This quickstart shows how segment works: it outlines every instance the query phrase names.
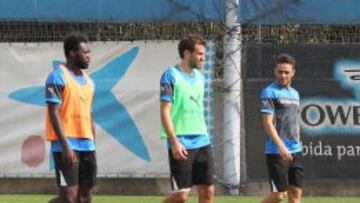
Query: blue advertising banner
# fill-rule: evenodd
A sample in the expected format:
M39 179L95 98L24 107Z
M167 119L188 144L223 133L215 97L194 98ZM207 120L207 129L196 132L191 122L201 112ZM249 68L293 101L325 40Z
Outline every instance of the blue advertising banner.
M358 173L360 156L360 47L355 45L281 45L277 46L263 45L253 45L245 47L246 53L243 65L246 70L245 83L245 110L247 143L247 152L248 180L267 180L267 175L264 151L264 145L266 134L262 128L259 102L259 94L266 85L274 80L273 72L274 62L277 55L284 52L289 53L295 57L297 61L296 75L293 85L300 93L301 117L300 124L303 143L303 157L307 180L355 180L360 179L360 174Z

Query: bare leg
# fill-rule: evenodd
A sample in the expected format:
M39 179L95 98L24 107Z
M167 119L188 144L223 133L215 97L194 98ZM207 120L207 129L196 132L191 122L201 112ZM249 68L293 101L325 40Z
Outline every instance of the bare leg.
M80 185L79 188L78 196L77 197L78 203L91 203L93 195L95 188L95 186Z
M171 194L167 197L166 196L166 200L165 198L162 203L184 203L188 198L190 190L186 190L188 191L183 191L175 192Z
M215 188L214 190L214 185L199 185L197 186L198 192L198 202L201 203L213 203L214 198L214 194Z
M290 185L288 189L288 195L289 193L288 199L289 203L300 203L301 201L302 192L302 188L294 186L295 185Z
M58 197L56 197L49 201L48 203L76 203L76 201L78 190L78 185L73 185L75 186L71 186L61 187L59 188L59 192Z
M270 194L264 198L261 202L262 203L276 203L280 202L286 198L287 196L287 192L274 192Z

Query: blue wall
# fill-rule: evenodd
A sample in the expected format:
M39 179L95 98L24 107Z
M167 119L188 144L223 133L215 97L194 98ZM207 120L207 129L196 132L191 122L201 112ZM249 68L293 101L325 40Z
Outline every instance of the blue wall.
M360 22L360 0L243 0L240 8L241 22L252 22L266 24L297 23L331 24L354 24Z
M96 21L103 22L137 22L160 21L172 22L193 21L220 21L223 9L221 5L222 0L0 0L0 20L7 21L65 21L92 22Z
M150 22L154 21L161 22L178 22L201 21L222 21L224 17L224 0L0 0L0 21L45 21L66 22L70 21L83 22ZM240 23L248 23L275 24L286 23L305 23L338 24L354 24L360 22L360 0L240 0Z

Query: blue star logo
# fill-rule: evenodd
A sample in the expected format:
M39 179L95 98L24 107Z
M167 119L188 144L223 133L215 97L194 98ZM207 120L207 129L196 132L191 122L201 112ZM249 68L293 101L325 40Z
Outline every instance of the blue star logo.
M117 141L133 153L144 160L150 162L151 160L150 156L138 129L135 123L127 111L123 104L118 101L111 91L112 89L125 74L138 53L139 49L138 47L134 47L125 53L112 60L99 70L90 75L94 82L96 87L96 90L93 105L93 113L95 122L100 126ZM9 97L14 100L25 103L41 106L45 106L45 99L44 86L33 86L31 87L23 88L10 93ZM53 66L55 69L61 62L59 61L54 61Z

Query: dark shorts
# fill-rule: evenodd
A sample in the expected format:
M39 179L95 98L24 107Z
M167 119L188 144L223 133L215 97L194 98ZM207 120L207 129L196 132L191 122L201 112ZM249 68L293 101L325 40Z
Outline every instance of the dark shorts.
M301 153L292 154L293 158L292 162L287 161L283 161L280 156L281 155L275 154L267 154L266 157L269 176L269 181L272 192L281 192L286 191L289 185L293 185L301 188L302 186L304 175L304 169L302 163L302 157Z
M171 178L171 184L173 192L183 191L190 190L193 185L212 185L213 183L214 166L211 149L210 145L196 149L192 149L188 150L188 158L185 160L175 160L170 149L169 151L169 158Z
M96 155L95 151L75 151L78 161L76 165L70 168L65 165L63 161L61 152L53 152L55 167L56 177L58 186L64 187L68 186L79 185L94 186L96 183L97 166L96 161Z

